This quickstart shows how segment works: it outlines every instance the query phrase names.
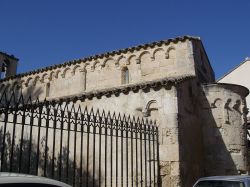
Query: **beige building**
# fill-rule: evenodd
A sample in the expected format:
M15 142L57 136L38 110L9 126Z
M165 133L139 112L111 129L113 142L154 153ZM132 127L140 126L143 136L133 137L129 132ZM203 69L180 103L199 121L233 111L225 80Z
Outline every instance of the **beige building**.
M248 170L245 117L246 117L246 109L245 98L248 94L248 88L232 84L215 83L214 73L200 38L185 36L119 50L76 60L26 73L14 75L0 80L0 92L21 91L27 96L31 95L34 100L38 95L40 99L55 100L73 98L79 101L81 106L85 106L119 112L148 118L156 119L160 130L160 151L159 155L162 186L177 187L177 186L190 187L200 177L214 175L247 174ZM2 53L5 61L12 58Z
M219 79L216 81L220 83L225 83L236 84L241 85L249 89L250 89L250 81L248 77L249 77L250 67L250 58L247 57L244 61L237 66L229 72ZM247 96L246 99L247 106L249 106L250 104L250 96ZM250 115L248 112L248 123L250 123Z

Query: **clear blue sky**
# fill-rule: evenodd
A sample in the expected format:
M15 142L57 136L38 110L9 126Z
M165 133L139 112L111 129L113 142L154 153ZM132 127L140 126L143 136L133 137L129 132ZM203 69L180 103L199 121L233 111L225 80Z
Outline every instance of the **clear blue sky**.
M227 0L209 0L205 1L201 0L128 0L124 1L118 0L50 0L0 0L0 51L6 52L14 55L20 59L18 70L19 73L29 71L47 66L104 52L128 47L149 42L171 38L184 35L200 36L202 40L217 78L223 75L250 55L250 0L244 0L235 1Z

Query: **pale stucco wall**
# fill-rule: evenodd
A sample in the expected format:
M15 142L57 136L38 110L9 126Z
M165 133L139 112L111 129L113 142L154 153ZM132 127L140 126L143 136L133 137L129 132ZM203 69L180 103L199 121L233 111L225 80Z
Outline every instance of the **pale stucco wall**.
M241 85L249 89L250 89L250 81L249 77L250 67L250 59L245 60L247 61L242 62L242 64L238 67L228 74L227 74L217 82L221 83L228 83ZM250 106L250 98L249 94L246 98L246 102L248 107ZM250 113L247 115L250 116Z

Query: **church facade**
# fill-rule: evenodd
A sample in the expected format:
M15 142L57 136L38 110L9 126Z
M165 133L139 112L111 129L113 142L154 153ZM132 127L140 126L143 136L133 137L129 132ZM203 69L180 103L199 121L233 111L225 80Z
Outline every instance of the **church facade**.
M34 99L38 98L53 101L73 99L79 103L79 105L102 109L156 120L159 127L159 147L160 173L162 186L178 186L189 187L200 177L204 176L219 175L248 174L248 154L246 128L246 113L247 109L245 98L248 94L248 89L239 85L216 83L214 73L200 38L185 36L106 53L72 61L21 74L15 74L17 59L4 53L0 53L0 65L8 63L6 77L0 80L0 93L13 92L22 92L26 97L30 96Z

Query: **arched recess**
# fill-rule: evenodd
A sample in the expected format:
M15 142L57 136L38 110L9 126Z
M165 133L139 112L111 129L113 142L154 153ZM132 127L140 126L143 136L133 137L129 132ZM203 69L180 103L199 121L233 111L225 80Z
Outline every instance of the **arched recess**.
M51 81L55 79L56 75L57 74L53 71L51 71L49 75L49 80Z
M25 85L26 87L30 86L33 79L34 78L30 77L26 80Z
M95 60L92 65L91 67L91 71L97 70L96 69L99 64L100 66L100 61L99 60Z
M60 73L61 73L61 70L57 70L55 74L55 78L58 78Z
M157 60L164 59L164 49L162 48L158 48L154 50L152 54L152 58L153 60Z
M116 67L128 65L128 61L126 61L126 57L123 55L122 55L118 57L115 63Z
M130 55L127 60L127 65L129 65L133 63L134 64L136 64L136 58L137 60L136 55Z
M36 76L33 82L34 87L36 84L37 86L38 81L39 83L40 77L38 76Z
M127 67L126 66L122 68L121 71L121 84L129 84L129 71Z
M168 59L174 59L175 57L175 47L171 46L167 49L167 50L165 54L165 58Z
M70 76L70 68L68 67L64 69L62 75L61 74L62 78L66 78Z
M140 62L141 63L143 61L151 61L150 54L150 52L148 51L144 51L139 55L138 59Z
M75 75L78 70L79 70L81 66L80 65L76 65L76 67L75 65L72 71L72 75Z
M107 69L111 68L115 66L115 62L113 58L108 58L104 60L102 64L102 68L103 66L106 70Z
M49 77L48 73L44 73L42 76L41 81L42 83L47 82L48 82Z

